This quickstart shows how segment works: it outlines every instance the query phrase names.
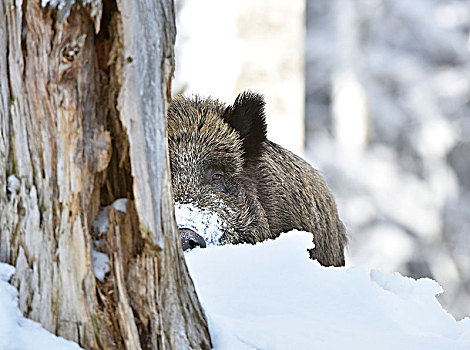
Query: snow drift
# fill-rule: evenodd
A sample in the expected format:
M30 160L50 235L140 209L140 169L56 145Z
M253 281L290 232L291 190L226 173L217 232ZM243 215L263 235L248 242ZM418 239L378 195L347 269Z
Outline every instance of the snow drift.
M198 249L185 253L185 258L202 304L206 312L215 349L378 349L453 349L470 349L470 318L458 322L440 306L435 296L443 292L438 283L430 279L413 280L397 273L392 275L373 270L369 273L362 268L343 268L323 267L308 258L307 248L312 248L311 233L293 232L283 234L276 240L253 245L221 246Z
M470 349L470 317L458 322L444 310L434 296L443 292L438 283L430 279L415 280L397 274L387 274L374 270L369 273L361 267L343 268L323 267L308 258L307 248L312 248L311 233L293 232L283 234L278 239L253 245L242 245L210 246L185 253L185 258L202 304L207 315L214 348L218 350L239 349L361 349L466 350ZM79 349L77 345L49 333L38 324L21 316L17 306L17 291L7 282L15 269L11 266L0 263L0 350L33 349Z

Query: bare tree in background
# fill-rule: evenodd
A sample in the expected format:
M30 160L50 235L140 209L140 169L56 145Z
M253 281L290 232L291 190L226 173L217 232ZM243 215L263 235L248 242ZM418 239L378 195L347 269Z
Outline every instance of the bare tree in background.
M96 0L0 1L0 260L17 267L11 282L19 289L19 305L25 316L37 321L50 331L78 343L85 348L123 349L210 348L210 339L206 321L184 262L174 219L168 168L165 116L173 67L174 23L172 0ZM118 198L128 198L127 214L110 209L110 224L101 249L110 257L110 272L102 283L95 279L91 257L93 222L100 209Z

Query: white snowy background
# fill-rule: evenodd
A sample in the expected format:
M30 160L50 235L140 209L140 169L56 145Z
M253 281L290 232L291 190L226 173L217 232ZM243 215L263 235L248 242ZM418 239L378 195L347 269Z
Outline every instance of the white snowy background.
M339 203L340 215L345 222L350 236L348 264L399 272L410 277L430 277L438 281L446 291L439 300L457 319L470 315L470 7L469 1L415 0L385 0L339 1L319 0L307 2L306 81L306 138L308 159L325 174ZM361 104L366 106L366 114L361 114ZM353 125L351 115L356 116Z

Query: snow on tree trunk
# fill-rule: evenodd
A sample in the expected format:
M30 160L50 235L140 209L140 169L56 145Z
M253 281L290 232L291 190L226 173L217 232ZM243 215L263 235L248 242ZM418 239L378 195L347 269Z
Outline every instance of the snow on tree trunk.
M172 1L87 0L75 1L25 1L0 2L0 170L0 259L17 267L11 282L19 289L19 305L25 316L40 322L46 329L88 348L124 349L211 348L207 323L185 265L174 220L167 156L165 114L173 66L174 18ZM110 208L108 232L99 236L92 224L101 208L120 198L128 198L126 214ZM110 268L102 283L95 278L91 254L94 239L103 241L98 250L108 255Z

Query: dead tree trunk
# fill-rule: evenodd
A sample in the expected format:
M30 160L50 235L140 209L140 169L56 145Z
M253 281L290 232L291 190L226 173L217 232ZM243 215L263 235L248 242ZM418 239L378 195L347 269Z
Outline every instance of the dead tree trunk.
M168 168L165 116L173 67L174 21L172 0L42 0L0 1L0 259L17 267L11 282L18 288L20 307L25 316L40 322L48 330L78 343L85 348L124 349L162 349L211 348L206 321L184 262L174 219ZM98 239L92 225L100 209L119 198L128 198L127 214L110 209L110 225L99 249L110 257L110 270L103 283L95 279L91 256L93 240Z

